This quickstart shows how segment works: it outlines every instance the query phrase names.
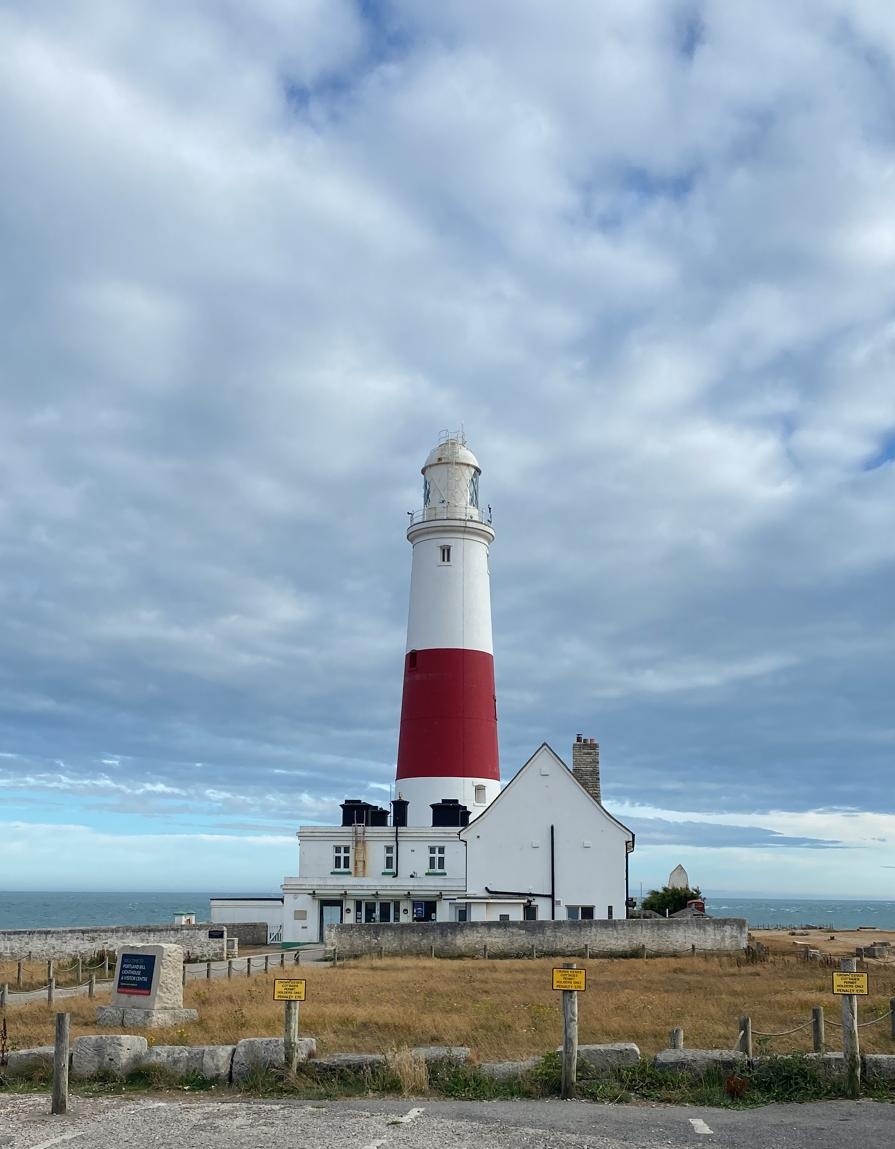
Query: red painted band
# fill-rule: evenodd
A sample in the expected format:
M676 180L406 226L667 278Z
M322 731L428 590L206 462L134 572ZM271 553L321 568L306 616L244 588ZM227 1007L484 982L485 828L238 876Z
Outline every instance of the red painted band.
M441 648L408 652L406 656L396 779L441 776L445 777L499 779L496 703L493 656L483 651Z

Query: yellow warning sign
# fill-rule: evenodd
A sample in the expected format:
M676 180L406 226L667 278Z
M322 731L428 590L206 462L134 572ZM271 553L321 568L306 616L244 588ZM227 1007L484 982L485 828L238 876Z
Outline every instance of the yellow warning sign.
M275 979L273 999L279 1001L306 1001L306 979Z
M586 991L586 969L553 968L552 973L552 990L577 991Z
M867 995L869 991L868 986L868 977L867 973L845 972L832 972L832 990L833 994L850 995Z

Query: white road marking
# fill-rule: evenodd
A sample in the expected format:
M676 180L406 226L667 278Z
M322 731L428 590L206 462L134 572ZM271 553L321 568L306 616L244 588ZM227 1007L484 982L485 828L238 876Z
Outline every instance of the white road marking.
M689 1121L695 1133L703 1135L711 1135L713 1132L703 1119L695 1118L691 1118Z
M423 1112L423 1108L413 1108L404 1115L390 1120L389 1125L404 1124L409 1124L418 1118Z
M49 1147L83 1136L84 1132L70 1132L62 1134L31 1147L31 1149L49 1149Z

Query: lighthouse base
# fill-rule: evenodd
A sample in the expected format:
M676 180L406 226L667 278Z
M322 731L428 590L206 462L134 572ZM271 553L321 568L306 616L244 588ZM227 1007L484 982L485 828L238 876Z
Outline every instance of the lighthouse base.
M446 799L455 799L468 808L471 820L478 816L500 793L500 781L492 778L462 778L438 776L434 777L418 777L398 778L396 782L396 795L408 800L408 826L432 826L432 805Z

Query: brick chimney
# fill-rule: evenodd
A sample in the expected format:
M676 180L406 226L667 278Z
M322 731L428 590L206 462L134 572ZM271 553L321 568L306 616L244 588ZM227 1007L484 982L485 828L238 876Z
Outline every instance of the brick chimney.
M601 802L600 768L599 755L599 745L594 738L584 738L579 734L573 744L572 751L572 773L583 787L597 802Z

